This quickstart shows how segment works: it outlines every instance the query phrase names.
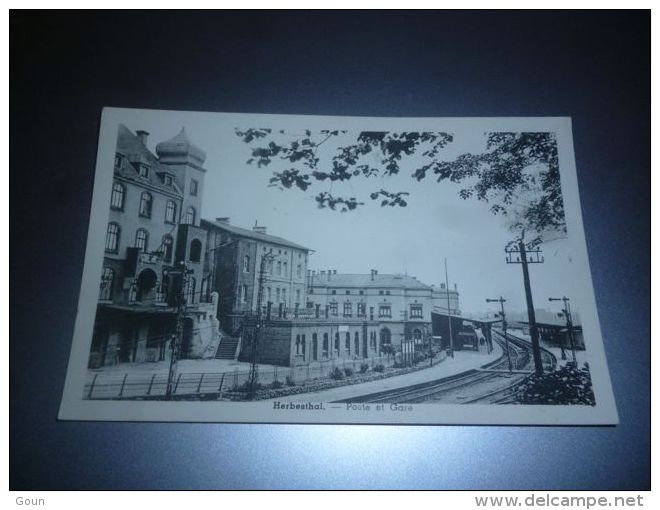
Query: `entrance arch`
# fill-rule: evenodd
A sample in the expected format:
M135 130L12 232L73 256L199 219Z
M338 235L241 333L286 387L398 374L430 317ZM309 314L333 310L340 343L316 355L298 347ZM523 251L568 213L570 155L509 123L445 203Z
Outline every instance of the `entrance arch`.
M141 301L145 299L149 298L155 287L157 282L157 275L153 270L149 269L144 269L139 275L137 279L137 301Z
M380 331L380 344L381 348L386 345L390 345L391 343L391 333L390 331L387 327L383 327Z

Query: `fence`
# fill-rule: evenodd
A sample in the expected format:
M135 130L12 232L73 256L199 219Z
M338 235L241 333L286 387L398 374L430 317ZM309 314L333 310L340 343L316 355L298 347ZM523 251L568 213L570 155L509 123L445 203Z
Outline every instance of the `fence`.
M166 395L168 373L128 374L113 374L97 373L85 384L84 399L110 399L155 398ZM274 382L298 384L315 379L326 377L336 368L351 369L356 373L360 371L361 365L366 363L370 369L377 365L392 366L399 358L393 356L348 360L329 360L311 364L289 367L271 367L259 369L259 383L264 386ZM245 387L249 377L249 371L237 369L233 371L221 373L179 373L175 379L173 393L177 395L192 395L215 394L239 390Z

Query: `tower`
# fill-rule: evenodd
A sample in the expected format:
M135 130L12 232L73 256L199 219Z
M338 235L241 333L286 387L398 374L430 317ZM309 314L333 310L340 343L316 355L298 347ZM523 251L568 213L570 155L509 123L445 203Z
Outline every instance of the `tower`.
M176 183L183 193L183 199L180 223L200 226L201 209L205 170L202 166L206 158L205 152L191 142L184 127L180 132L172 139L160 143L155 147L160 163L168 167L174 174Z

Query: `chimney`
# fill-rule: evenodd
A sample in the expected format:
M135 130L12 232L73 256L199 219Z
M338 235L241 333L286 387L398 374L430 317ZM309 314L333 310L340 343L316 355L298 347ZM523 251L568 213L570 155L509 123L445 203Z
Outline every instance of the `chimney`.
M332 269L328 269L327 271L328 281L330 281L330 278L332 274Z
M253 231L262 234L266 234L267 230L267 227L258 225L257 221L255 221L255 225L253 227Z
M454 287L454 291L458 292L457 291L457 285L455 282Z
M229 225L230 223L230 217L216 217L215 221L218 223L226 224Z
M378 271L374 269L371 269L371 280L373 281L376 274L377 276L378 272Z
M137 137L141 143L145 146L146 146L148 138L149 133L147 131L141 130L137 130L136 133Z

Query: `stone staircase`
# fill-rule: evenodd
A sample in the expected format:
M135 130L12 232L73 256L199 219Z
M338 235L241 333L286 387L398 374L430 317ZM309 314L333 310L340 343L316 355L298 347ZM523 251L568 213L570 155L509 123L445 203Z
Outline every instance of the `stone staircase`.
M236 359L237 355L237 350L239 342L239 337L235 337L223 336L218 346L215 357L217 359L225 359L232 360Z

